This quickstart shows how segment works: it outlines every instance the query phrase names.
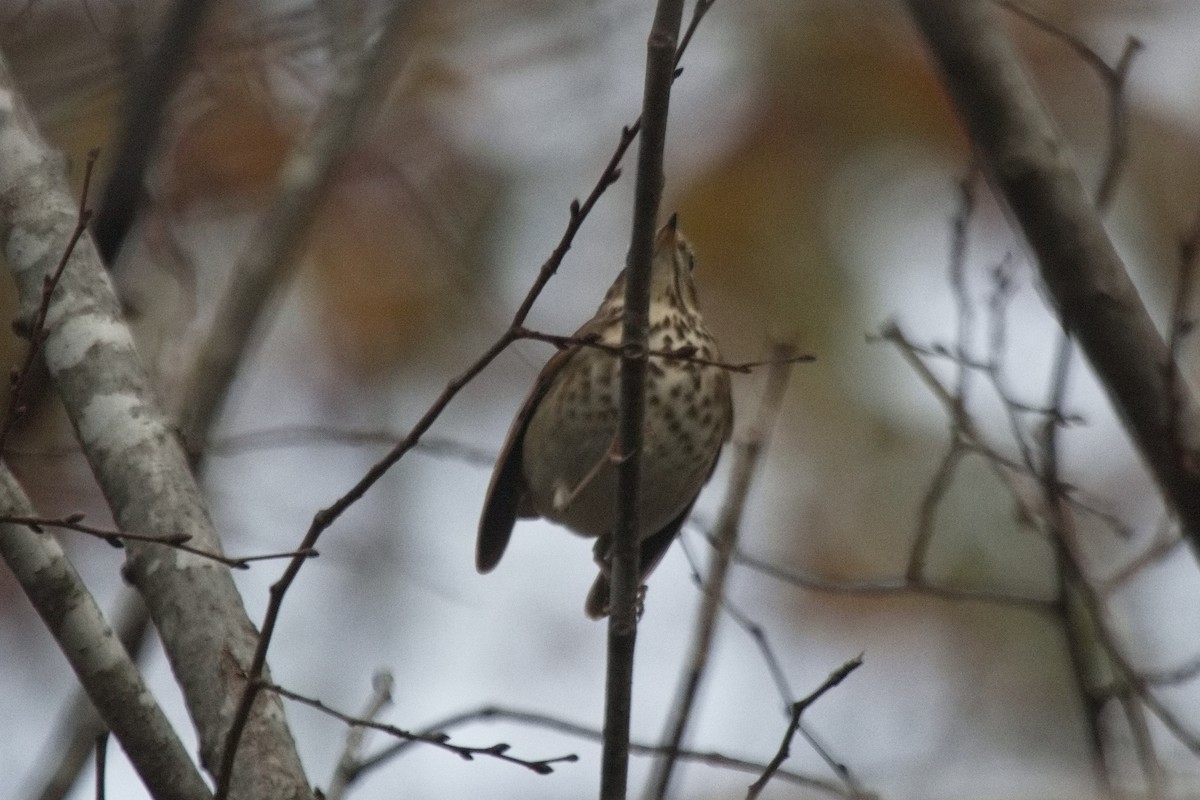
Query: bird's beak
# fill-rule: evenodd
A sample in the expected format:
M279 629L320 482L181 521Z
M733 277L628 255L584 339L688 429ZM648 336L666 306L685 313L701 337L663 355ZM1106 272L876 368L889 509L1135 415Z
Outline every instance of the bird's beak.
M665 248L673 248L677 240L677 213L672 213L665 224L661 227L657 234L655 244L656 250L661 250Z

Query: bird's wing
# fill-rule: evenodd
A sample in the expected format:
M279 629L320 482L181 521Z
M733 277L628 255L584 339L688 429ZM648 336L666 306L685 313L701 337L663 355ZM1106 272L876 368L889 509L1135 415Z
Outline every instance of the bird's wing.
M538 515L529 509L522 462L523 440L530 421L540 402L557 376L583 345L571 345L552 356L539 373L530 394L514 419L497 461L486 496L477 536L476 565L480 573L490 572L499 562L508 544L517 517L532 517ZM592 319L578 330L573 338L584 339L596 336L613 322L606 314Z

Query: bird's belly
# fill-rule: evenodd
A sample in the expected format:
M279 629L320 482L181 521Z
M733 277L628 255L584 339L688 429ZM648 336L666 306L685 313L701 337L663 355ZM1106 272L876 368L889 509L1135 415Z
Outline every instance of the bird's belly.
M559 392L550 392L535 412L524 437L522 458L526 485L539 514L583 536L596 537L610 533L614 527L618 468L610 454L619 450L615 443L618 413L614 391L603 402L579 403L578 387L572 392L571 381L562 381ZM722 438L701 436L685 416L685 406L673 401L669 392L676 383L691 380L689 376L669 369L648 375L648 394L643 433L639 511L640 536L644 538L662 529L691 504L709 472Z

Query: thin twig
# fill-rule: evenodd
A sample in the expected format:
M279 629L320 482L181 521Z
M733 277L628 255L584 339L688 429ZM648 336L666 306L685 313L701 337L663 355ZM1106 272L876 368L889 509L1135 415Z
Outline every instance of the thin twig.
M110 732L106 730L95 738L95 765L96 779L95 792L96 800L105 800L106 788L107 748Z
M13 370L10 377L11 383L8 402L0 429L0 453L4 452L14 425L24 412L24 391L34 364L45 339L45 324L52 298L72 253L86 230L91 217L91 211L87 206L89 190L94 167L100 151L94 148L88 154L80 197L76 225L54 270L43 279L41 298L32 322L27 325L19 324L15 326L30 342L21 365Z
M484 747L472 747L452 744L445 733L416 733L370 719L350 715L332 708L319 700L296 693L274 684L263 684L261 688L321 712L351 726L379 731L406 741L423 743L447 751L467 761L471 761L477 756L488 757L523 767L539 775L546 775L553 772L553 765L561 763L575 763L579 757L573 754L542 760L528 760L508 755L509 745L501 743Z
M1098 580L1097 587L1102 594L1109 595L1118 590L1151 564L1161 560L1177 550L1185 542L1176 532L1163 530L1139 553L1109 575Z
M369 444L393 446L408 434L399 431L340 429L326 426L297 424L268 428L221 436L209 440L205 447L206 454L210 456L226 457L272 449L323 445L346 446L360 446ZM496 450L479 447L446 437L425 436L414 446L414 450L428 455L455 460L471 465L491 468L497 459Z
M508 721L545 729L597 743L603 743L602 731L545 714L496 706L488 706L451 716L435 723L422 732L429 734L446 731L472 722ZM766 768L765 764L735 757L719 752L682 749L675 754L679 759L716 768L759 774ZM351 783L415 746L413 742L399 740L374 755L362 761L350 779ZM776 774L777 778L808 789L839 797L848 796L837 784L816 777L781 769ZM630 741L630 754L646 756L665 756L661 746Z
M1108 153L1103 162L1104 168L1096 188L1096 206L1102 211L1108 208L1127 158L1128 144L1128 117L1125 106L1125 86L1133 60L1143 47L1141 41L1132 36L1128 37L1115 66L1109 64L1099 53L1080 38L1013 0L995 0L996 4L1020 18L1066 43L1100 78L1104 84L1109 103L1108 126Z
M793 704L789 723L777 752L759 778L750 786L746 796L748 800L755 800L789 755L791 743L800 726L800 721L804 712L824 694L841 683L847 676L863 664L863 657L860 655L848 661L835 671L811 694Z
M1171 686L1178 685L1191 680L1200 675L1200 655L1177 667L1169 669L1147 670L1140 671L1140 679L1148 686Z
M936 528L936 512L942 500L950 488L959 462L966 451L963 446L958 421L952 420L951 441L937 467L922 498L918 513L916 532L905 572L906 579L911 583L919 583L924 579L925 563Z
M794 696L780 661L773 649L763 626L753 620L730 601L728 597L723 597L722 609L751 638L760 654L775 684L786 714L790 714ZM823 743L801 723L798 731L817 755L844 782L849 796L862 798L867 795L844 763L837 759ZM684 552L693 570L694 578L698 584L700 580L695 561L685 544ZM710 534L707 539L715 546L715 542Z
M648 349L645 354L651 358L658 358L712 367L742 374L749 374L757 367L813 362L817 358L810 354L793 354L755 361L739 362L716 361L697 356L695 346L684 346L671 350L658 350ZM619 357L623 352L623 345L607 344L593 337L583 337L556 335L522 328L519 332L520 338L546 342L552 344L561 349L573 346L592 347Z
M970 224L975 205L974 184L975 172L973 168L959 183L959 210L954 216L948 276L956 306L957 328L955 353L959 364L956 394L960 405L966 406L971 372L965 365L971 359L972 347L974 308L970 295L966 273L966 256L968 248Z
M767 560L758 558L739 551L734 556L735 562L776 579L815 592L885 598L906 595L918 595L946 601L982 603L1030 611L1040 614L1054 613L1058 606L1057 599L1028 597L999 592L953 587L936 584L927 580L913 581L904 578L892 580L864 581L850 581L827 578L781 567Z
M63 518L51 518L17 515L0 515L0 523L22 525L38 533L47 527L77 532L100 539L116 547L123 547L124 541L133 541L159 544L212 560L236 569L248 569L251 562L269 560L316 557L320 554L314 550L261 554L242 557L232 557L186 544L191 538L187 533L168 536L156 536L112 529L100 528L83 523L83 514L74 514Z

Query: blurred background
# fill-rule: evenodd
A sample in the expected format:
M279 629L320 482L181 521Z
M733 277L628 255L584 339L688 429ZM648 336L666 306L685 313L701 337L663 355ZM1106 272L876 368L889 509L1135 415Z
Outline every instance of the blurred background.
M943 497L928 494L951 435L945 409L892 345L871 339L893 319L913 341L1002 355L1012 396L1034 407L1046 404L1058 328L1019 240L978 178L965 260L966 327L948 277L953 227L970 161L965 139L902 5L881 0L720 0L700 25L672 96L664 202L696 246L701 303L729 361L762 359L770 340L788 339L817 361L797 366L742 523L744 553L843 586L894 582L903 577L924 506L934 510L927 574L942 585L1052 601L1057 594L1054 546L1023 519L1009 490L982 457L964 457ZM342 495L389 446L348 433L403 434L444 387L501 333L566 225L569 201L587 194L639 106L651 4L634 0L412 0L402 70L325 197L296 273L271 304L212 437L203 476L227 551L241 555L294 548L315 512ZM415 450L325 535L289 596L269 660L278 683L351 713L360 709L378 669L396 676L395 702L382 719L410 730L491 703L601 727L605 630L581 613L593 572L590 544L542 522L521 522L503 564L487 577L473 569L474 532L495 451L550 347L521 341L457 396L429 434L446 447ZM1200 797L1200 766L1186 744L1149 719L1162 782L1146 781L1126 718L1109 702L1088 718L1060 606L952 600L915 593L821 592L735 567L729 600L763 630L797 699L858 652L866 664L805 714L810 731L869 789L886 798L1095 797L1093 730L1101 733L1107 774L1119 794ZM372 0L261 3L219 0L171 105L147 185L149 199L113 267L149 366L170 386L271 199L277 171L329 87L332 42L376 26L384 8ZM1028 6L1115 65L1130 35L1143 42L1124 90L1131 139L1109 226L1151 311L1166 329L1179 279L1179 245L1200 211L1200 6L1189 0L1044 0ZM0 46L47 133L81 173L85 152L99 146L102 181L136 61L151 48L165 3L0 2ZM1103 514L1077 515L1087 566L1098 583L1170 533L1159 497L1083 362L1074 369L1066 408L1082 419L1061 433L1063 474ZM487 758L467 763L436 749L414 748L354 785L353 796L577 798L595 795L600 747L535 727L485 722L450 731L463 744L506 742L524 759L580 754L545 777ZM76 687L70 671L9 574L0 574L0 773L13 797L35 797L59 746L57 723ZM784 702L753 639L725 618L688 745L766 763L785 729ZM1135 665L1148 674L1194 661L1200 580L1187 548L1169 547L1107 597L1108 620ZM678 545L651 579L638 645L634 738L657 742L679 678L700 596ZM1067 43L1012 14L1002 14L1089 184L1099 179L1108 146L1109 93L1097 75ZM589 317L623 262L629 234L634 169L605 193L528 320L537 329L567 334ZM82 511L99 524L105 507L52 399L31 408L8 460L46 516ZM287 710L311 781L326 787L346 735L339 722L291 704ZM63 533L64 543L105 607L119 604L121 551ZM740 797L753 775L685 764L673 797ZM980 378L967 409L1002 454L1019 457L1006 410ZM152 641L143 660L156 693L194 749L194 736L162 653ZM277 561L237 574L252 619L261 620ZM1200 732L1200 692L1186 679L1158 691L1189 728ZM734 377L740 432L754 416L766 373ZM108 797L146 796L117 748L112 748ZM1003 345L989 350L998 265L1011 285ZM715 518L728 481L729 454L696 507L699 522ZM797 740L787 766L838 783L814 750ZM703 562L710 552L697 526L683 540ZM780 780L763 797L811 796ZM651 762L635 757L631 786L644 784ZM934 374L953 384L954 364L933 358ZM91 767L69 797L93 797ZM23 345L9 336L2 357L15 364ZM1193 372L1196 350L1184 341L1181 368ZM1017 415L1031 442L1039 420Z

